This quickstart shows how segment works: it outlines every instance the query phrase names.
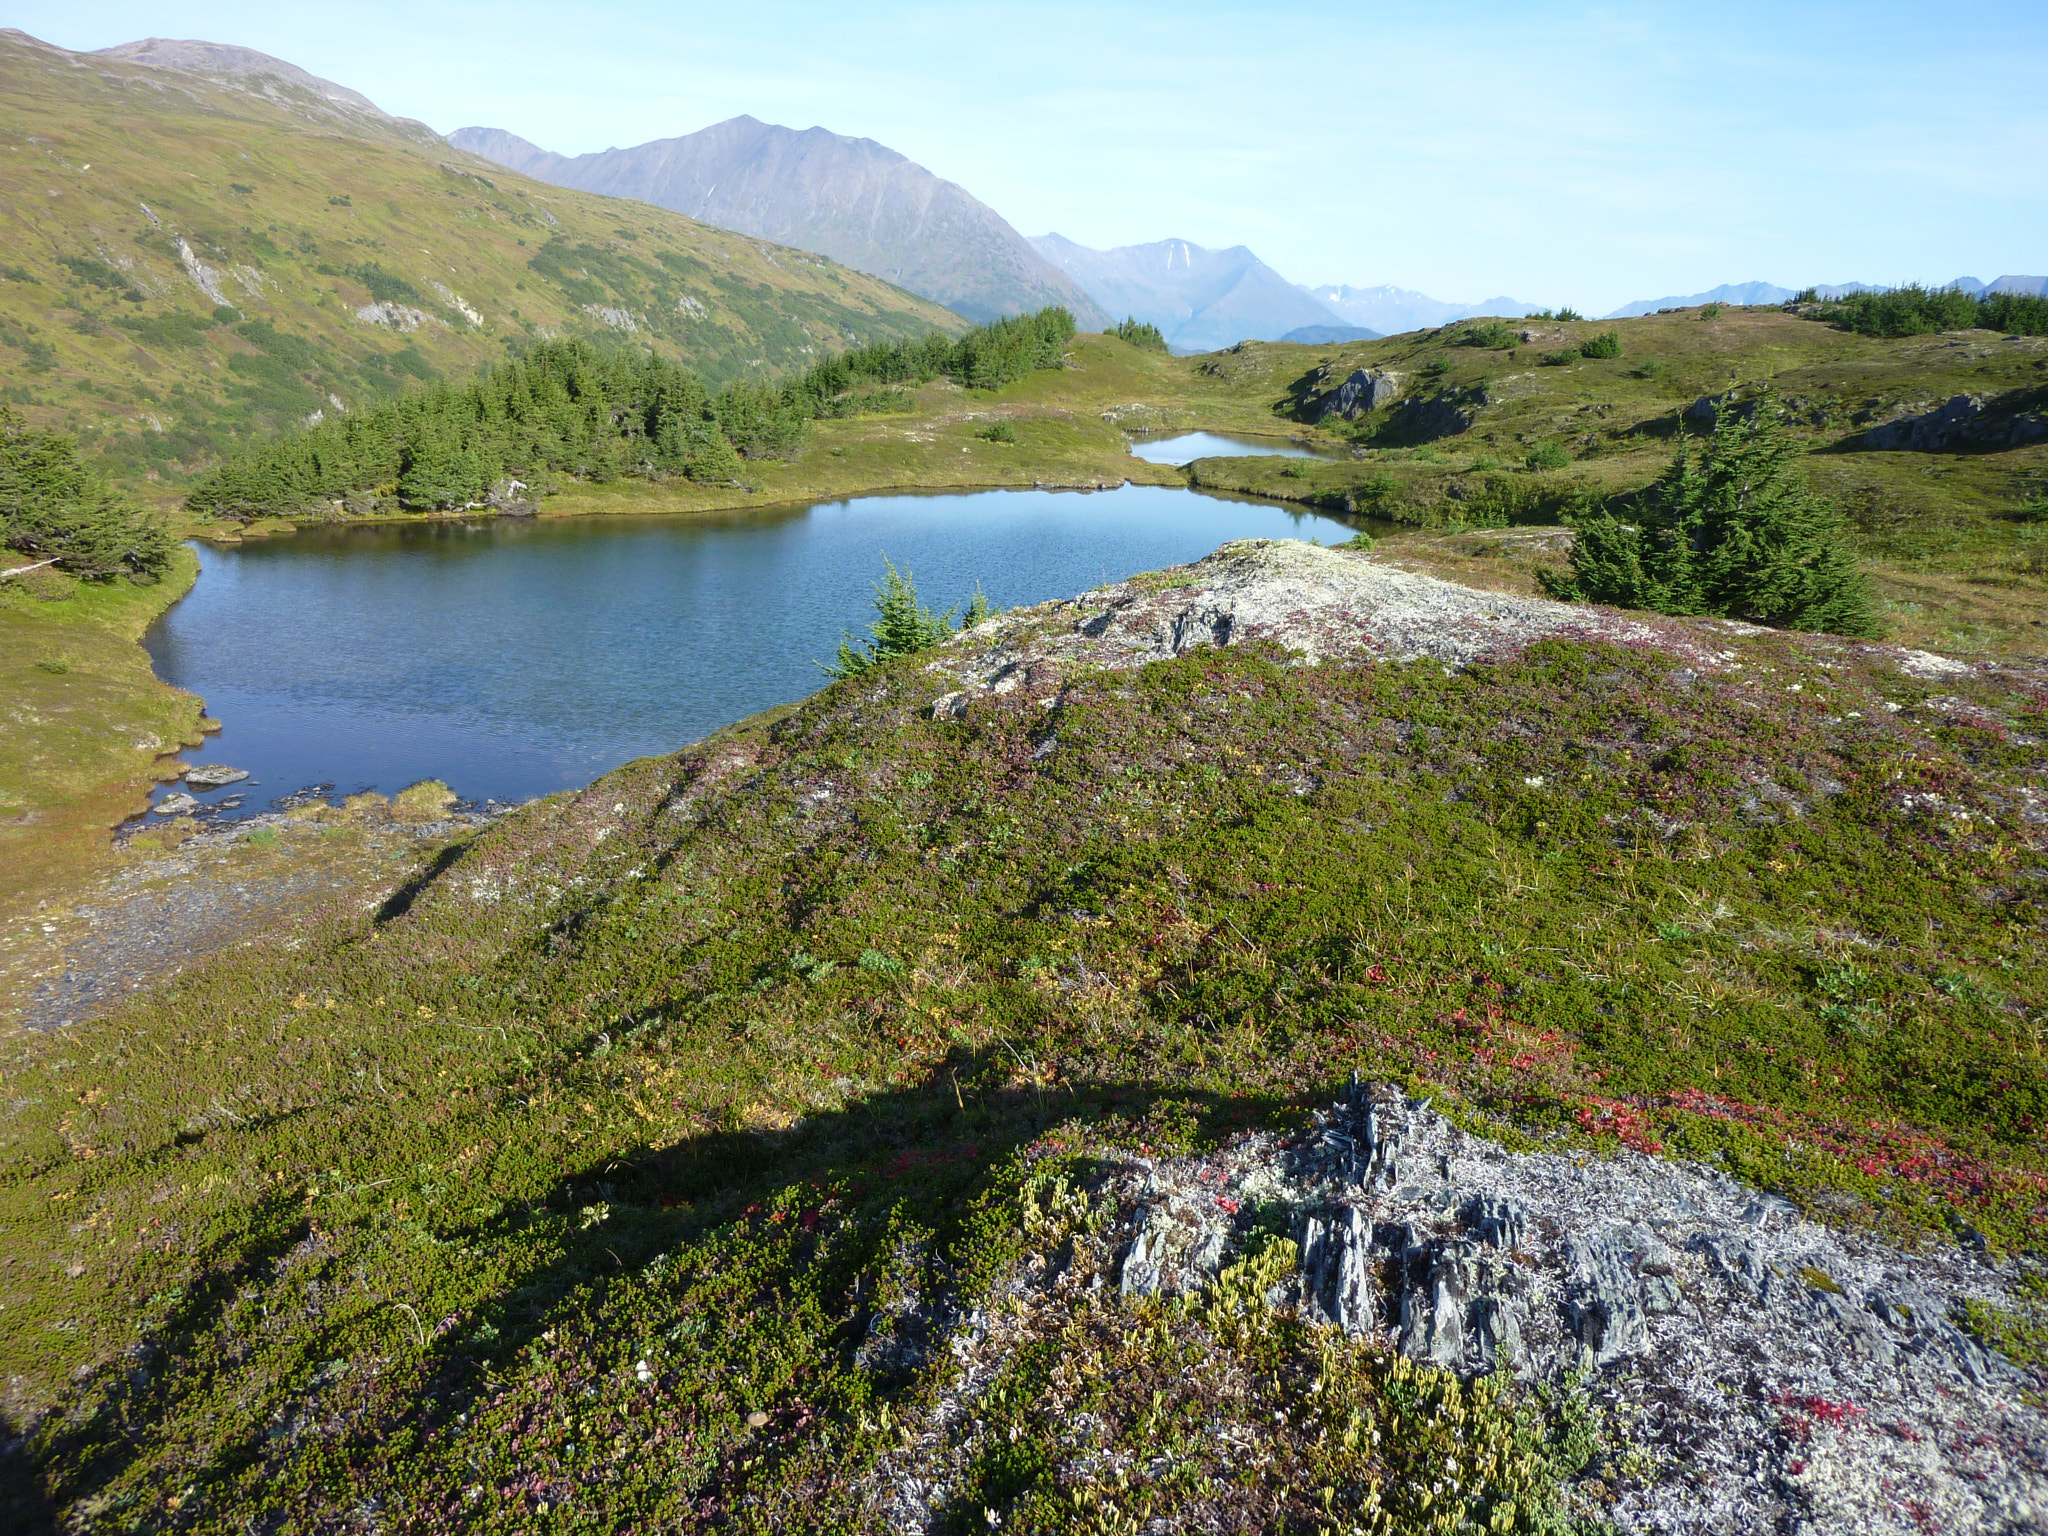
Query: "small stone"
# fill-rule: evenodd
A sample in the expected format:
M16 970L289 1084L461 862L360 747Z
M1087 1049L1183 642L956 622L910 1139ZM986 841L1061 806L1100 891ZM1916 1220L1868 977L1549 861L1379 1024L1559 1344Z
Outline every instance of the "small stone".
M206 789L217 788L249 778L249 772L222 764L206 764L189 768L184 776L187 785L195 788Z
M198 808L199 803L193 796L183 793L173 793L165 797L153 807L155 814L166 816L176 816L189 814Z

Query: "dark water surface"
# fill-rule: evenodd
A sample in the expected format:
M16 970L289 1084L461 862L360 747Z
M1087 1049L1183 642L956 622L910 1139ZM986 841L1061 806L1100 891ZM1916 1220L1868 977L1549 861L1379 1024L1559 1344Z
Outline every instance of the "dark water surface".
M232 763L255 779L198 797L209 805L240 795L243 816L309 784L389 793L424 778L441 778L466 799L514 801L583 784L624 761L677 748L745 715L816 691L844 628L863 633L884 553L914 573L922 599L937 609L965 602L977 580L998 608L1064 597L1136 572L1199 558L1234 537L1348 539L1352 529L1306 512L1170 488L1131 486L1099 493L1029 491L871 498L730 514L460 523L318 530L225 550L203 549L199 584L144 637L161 678L200 695L224 728L188 761Z
M1153 462L1184 466L1200 458L1215 457L1274 456L1293 458L1349 458L1348 451L1339 449L1312 449L1303 445L1274 438L1202 431L1133 440L1130 451L1134 456Z

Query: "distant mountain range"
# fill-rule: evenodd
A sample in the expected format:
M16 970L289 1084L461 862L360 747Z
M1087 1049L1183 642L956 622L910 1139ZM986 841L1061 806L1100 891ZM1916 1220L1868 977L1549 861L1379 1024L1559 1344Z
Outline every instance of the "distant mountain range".
M1247 339L1275 340L1299 328L1342 324L1342 318L1289 282L1243 245L1214 251L1179 238L1106 250L1091 249L1052 232L1030 242L1055 267L1075 281L1115 318L1131 316L1158 326L1174 351L1185 353L1211 350Z
M814 128L799 131L740 116L682 137L572 157L551 153L501 129L467 126L447 136L457 147L551 184L648 202L704 222L828 256L944 305L978 322L1064 303L1084 329L1099 329L1110 321L1081 286L1054 268L1009 224L970 194L879 143Z
M1365 288L1339 284L1301 289L1335 313L1342 321L1389 335L1437 326L1472 316L1522 317L1540 307L1502 295L1471 304L1445 302L1421 293L1387 285Z
M1283 342L1314 345L1340 344L1364 340L1379 339L1384 333L1367 328L1340 324L1319 324L1300 327L1277 338Z
M1692 307L1708 303L1736 305L1770 305L1787 303L1801 291L1757 281L1741 284L1729 284L1695 294L1635 301L1611 312L1606 318L1627 318L1651 314L1663 309ZM1987 284L1966 275L1939 286L1958 289L1971 294L1998 293L2048 295L2048 276L2004 275ZM1837 299L1858 292L1872 291L1884 285L1853 283L1815 286L1820 298Z

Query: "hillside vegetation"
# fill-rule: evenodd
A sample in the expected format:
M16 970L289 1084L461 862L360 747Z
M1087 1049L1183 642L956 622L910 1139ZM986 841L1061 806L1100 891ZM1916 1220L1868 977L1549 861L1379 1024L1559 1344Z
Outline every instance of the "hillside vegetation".
M138 482L180 479L239 444L388 397L425 379L462 379L515 344L580 337L648 349L719 384L752 373L794 372L845 346L962 328L955 315L821 256L769 245L645 205L549 187L476 159L391 118L310 114L217 77L52 48L11 30L0 34L0 85L11 110L0 130L0 202L8 229L0 273L0 393L36 425L68 428L88 454Z
M1264 1124L1289 1133L1353 1071L1401 1080L1513 1145L1673 1152L1780 1190L1833 1221L2038 1252L2047 1175L2040 827L2027 819L2047 726L2036 672L1944 668L1843 642L1665 620L1626 643L1554 637L1459 668L1361 653L1312 667L1258 640L1131 667L1085 647L1109 595L1004 618L956 644L1019 655L1039 632L1082 650L936 715L925 654L883 663L783 714L524 809L445 855L369 912L355 905L287 944L236 948L106 1019L7 1044L0 1138L0 1371L20 1445L14 1518L152 1530L341 1529L364 1506L395 1529L891 1529L906 1467L939 1442L932 1529L1077 1530L1093 1508L1250 1530L1336 1531L1372 1488L1430 1487L1491 1530L1557 1530L1564 1511L1685 1473L1685 1454L1498 1381L1508 1403L1264 1312L1293 1213L1235 1205L1227 1266L1194 1305L1075 1292L1065 1333L1009 1349L1088 1221L1096 1154L1154 1158ZM1140 578L1119 591L1202 605L1200 568ZM1035 1412L1051 1377L1093 1427ZM1418 1395L1454 1395L1458 1418L1409 1415ZM1167 1453L1172 1476L1118 1481Z
M880 342L849 349L781 383L752 379L729 383L714 396L693 372L648 354L605 353L584 343L543 343L465 384L430 387L243 451L201 480L186 505L206 518L238 518L469 507L501 502L532 480L551 484L561 475L601 484L628 476L737 484L743 459L793 458L802 451L812 420L897 410L910 402L898 385L922 384L942 375L978 389L995 390L1036 370L1059 369L1075 326L1067 310L1054 308L973 328L956 341L936 330L915 341Z
M1192 468L1197 484L1345 509L1433 534L1560 523L1591 502L1640 492L1668 468L1680 433L1706 438L1722 408L1750 414L1762 393L1798 451L1797 473L1845 519L1878 600L1877 618L1893 635L1946 649L2040 651L2048 601L2048 338L1972 330L1896 338L1871 336L1781 309L1710 307L1631 320L1588 322L1469 321L1389 339L1326 348L1249 343L1182 365L1211 378L1230 399L1262 400L1274 418L1355 450L1347 461L1207 460ZM1465 579L1535 591L1535 568L1557 552L1526 540L1406 540L1433 569ZM1395 399L1350 419L1327 413L1341 384L1361 369L1395 375Z

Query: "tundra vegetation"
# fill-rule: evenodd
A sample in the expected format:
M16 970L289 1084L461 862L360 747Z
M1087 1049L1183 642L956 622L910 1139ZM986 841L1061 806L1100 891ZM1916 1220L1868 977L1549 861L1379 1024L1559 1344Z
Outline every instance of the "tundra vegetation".
M1146 1518L1235 1529L1408 1529L1432 1519L1556 1531L1675 1467L1603 1403L1465 1383L1267 1309L1270 1284L1289 1268L1288 1212L1245 1209L1214 1282L1184 1303L1119 1296L1047 1312L1037 1287L1089 1222L1096 1159L1204 1147L1256 1126L1288 1134L1354 1070L1393 1078L1510 1145L1639 1149L1704 1160L1824 1215L1909 1239L1971 1231L1997 1253L2038 1252L2048 1178L2039 827L2026 819L2048 717L2026 667L1915 677L1888 651L1717 627L1704 673L1661 645L1552 640L1460 670L1391 660L1311 666L1261 643L1031 682L934 719L928 650L887 658L786 712L524 809L448 849L372 911L352 904L281 944L233 949L103 1019L2 1045L0 1356L17 1443L15 1517L161 1529L326 1528L367 1504L407 1528L887 1529L909 1465L943 1471L938 1529L1132 1529ZM2019 1360L2039 1320L1993 1312L1966 1322Z

